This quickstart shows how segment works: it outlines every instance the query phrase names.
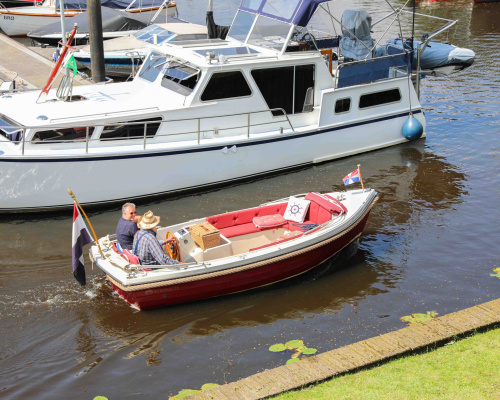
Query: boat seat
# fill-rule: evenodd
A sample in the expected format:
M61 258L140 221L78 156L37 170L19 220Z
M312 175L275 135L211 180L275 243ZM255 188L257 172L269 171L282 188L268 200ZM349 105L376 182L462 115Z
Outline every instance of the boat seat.
M332 214L338 215L347 213L347 209L341 202L334 198L328 195L314 192L306 194L305 199L309 200L315 203L323 209Z
M117 241L113 241L115 242L112 242L112 246L113 250L128 262L131 264L140 265L140 261L138 257L131 252L130 250L126 249L122 249L120 245Z
M228 238L239 236L279 227L292 231L302 231L300 224L296 224L292 221L285 220L285 223L278 225L256 226L253 220L263 221L257 217L271 216L279 214L280 216L284 215L288 202L280 203L217 215L206 218L206 221L216 227L222 235ZM342 211L347 211L343 205L335 199L329 196L316 193L309 193L305 198L311 201L307 212L303 224L315 224L320 225L328 221L332 218L332 214L338 214ZM277 221L279 217L273 217Z
M264 227L259 227L254 224L253 220L257 217L268 216L278 214L283 215L287 206L287 202L275 204L222 214L209 217L206 220L220 231L221 234L227 238L253 233L273 228L272 226Z

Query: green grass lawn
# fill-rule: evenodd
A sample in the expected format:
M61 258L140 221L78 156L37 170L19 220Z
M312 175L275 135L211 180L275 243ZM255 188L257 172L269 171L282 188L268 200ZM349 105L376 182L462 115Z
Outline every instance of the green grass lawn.
M400 358L369 369L331 379L319 384L273 397L273 400L322 399L431 399L500 399L500 328L497 328L452 342L435 350Z

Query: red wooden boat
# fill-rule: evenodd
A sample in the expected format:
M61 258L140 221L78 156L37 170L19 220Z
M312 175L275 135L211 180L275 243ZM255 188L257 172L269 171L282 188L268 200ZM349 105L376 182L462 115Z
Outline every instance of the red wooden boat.
M99 240L103 253L99 252L97 245L93 245L90 250L90 257L105 272L115 291L133 307L143 309L193 301L235 293L268 285L305 273L333 256L360 236L368 218L370 211L379 196L372 189L322 194L310 193L279 200L253 208L212 216L158 229L157 239L164 239L172 231L180 250L181 264L146 267L134 263L118 251L113 235ZM211 241L216 236L215 246L203 249L198 245L203 238L194 237L200 223L211 228ZM297 214L303 213L304 222L295 222Z

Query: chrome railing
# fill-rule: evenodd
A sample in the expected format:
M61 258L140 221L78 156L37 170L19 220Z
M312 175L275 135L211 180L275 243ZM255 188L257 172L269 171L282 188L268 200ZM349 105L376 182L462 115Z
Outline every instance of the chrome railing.
M241 113L217 115L205 117L176 119L174 120L167 119L132 122L97 124L86 126L80 122L76 122L73 126L67 124L63 125L23 126L0 126L0 129L11 130L21 130L22 134L20 140L15 142L21 145L21 154L25 155L26 134L28 130L35 130L38 132L71 129L75 129L76 125L81 133L84 128L86 136L73 139L57 139L35 140L31 139L28 143L39 145L61 143L67 144L72 143L85 143L85 152L88 153L90 142L123 141L143 139L143 149L146 149L147 143L147 139L155 139L165 137L172 137L182 135L192 135L197 137L197 144L202 143L202 132L207 131L213 131L214 128L202 130L201 126L202 122L212 119L242 116L246 116L246 124L240 124L233 126L221 128L217 128L217 131L241 130L246 132L246 138L251 139L251 128L274 124L286 123L293 133L295 130L286 111L282 108L273 108L264 110ZM101 127L106 128L130 126L140 126L144 125L143 135L129 137L103 138L99 137L91 139L94 130ZM160 134L156 131L154 135L148 135L148 126L155 124L160 125L164 123L181 123L187 121L196 122L197 130L186 131L175 133ZM280 112L285 119L279 120L273 118L281 116L272 116L270 121L258 122L252 124L251 119L253 114ZM283 134L283 127L281 126L278 131ZM138 115L134 118L140 118Z

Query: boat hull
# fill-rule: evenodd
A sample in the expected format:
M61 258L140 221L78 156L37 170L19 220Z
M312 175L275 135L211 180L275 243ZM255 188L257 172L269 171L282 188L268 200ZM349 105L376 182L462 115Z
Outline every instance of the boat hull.
M170 305L201 300L250 290L280 282L302 274L314 268L335 255L359 237L363 230L369 215L369 210L347 231L334 238L327 239L322 242L280 257L276 257L265 262L261 262L227 270L189 278L183 278L167 282L127 287L123 286L108 275L108 278L116 292L132 306L141 310Z
M11 37L24 37L29 33L49 24L60 21L60 13L53 8L43 7L17 7L11 10L9 9L0 9L0 29L7 35ZM86 10L66 10L65 14L65 18L73 17ZM174 15L176 12L176 6L170 6L162 11L162 15ZM142 14L154 16L158 10L158 6L152 9L142 11ZM139 11L134 9L126 11L132 15Z
M69 157L32 157L28 156L12 157L0 157L0 193L1 203L0 212L29 212L72 207L71 199L66 192L70 187L83 205L96 205L197 189L313 164L407 142L402 133L402 128L408 117L406 113L360 123L346 124L342 126L276 136L270 139L249 141L245 139L225 142L219 145L204 145L211 140L201 141L200 145L173 151L157 151L151 150L107 156L92 154ZM122 171L127 171L127 181L135 184L124 184L120 179ZM421 111L417 110L414 114L424 126L425 119Z

